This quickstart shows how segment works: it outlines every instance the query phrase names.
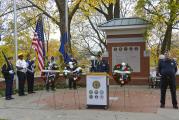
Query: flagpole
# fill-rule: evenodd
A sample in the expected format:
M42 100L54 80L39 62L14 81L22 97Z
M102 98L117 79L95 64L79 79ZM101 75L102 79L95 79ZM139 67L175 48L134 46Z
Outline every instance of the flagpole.
M67 41L69 41L69 37L68 24L68 0L66 0L65 5L65 25L67 36Z
M18 49L17 36L17 18L16 5L16 0L13 0L14 16L14 34L15 48L15 62L16 62L18 58L17 55ZM16 89L18 89L18 84L17 71L15 77L16 75Z

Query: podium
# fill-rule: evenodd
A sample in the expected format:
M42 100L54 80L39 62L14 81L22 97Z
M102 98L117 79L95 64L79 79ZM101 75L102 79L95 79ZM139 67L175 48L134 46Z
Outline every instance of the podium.
M96 73L91 73L87 74L86 79L86 90L87 102L87 106L85 107L90 108L102 108L107 109L109 106L109 78L107 73L103 72L94 72Z

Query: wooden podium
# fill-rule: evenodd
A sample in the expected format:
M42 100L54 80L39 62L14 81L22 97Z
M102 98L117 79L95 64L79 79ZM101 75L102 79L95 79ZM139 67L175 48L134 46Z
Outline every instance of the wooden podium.
M87 108L102 108L107 109L109 106L109 78L107 73L103 72L94 72L96 73L91 73L87 74L86 79L86 88L87 104Z

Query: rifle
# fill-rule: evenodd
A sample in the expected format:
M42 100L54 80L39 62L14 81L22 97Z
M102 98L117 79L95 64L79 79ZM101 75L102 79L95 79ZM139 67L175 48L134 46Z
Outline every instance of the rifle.
M10 64L6 56L2 50L2 52L3 56L7 64L8 68L12 69Z

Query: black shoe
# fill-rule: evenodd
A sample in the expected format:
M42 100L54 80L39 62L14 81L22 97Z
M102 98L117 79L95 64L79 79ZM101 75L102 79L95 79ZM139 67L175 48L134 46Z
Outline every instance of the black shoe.
M160 108L165 108L165 106L166 105L162 104L161 103Z
M19 96L27 96L27 94L19 94Z
M5 98L5 100L11 100L11 98L7 97L9 98Z
M10 99L15 99L12 97L10 97Z
M28 94L36 93L37 92L32 91L29 91Z
M177 105L173 105L174 110L175 109L178 109L178 106Z

